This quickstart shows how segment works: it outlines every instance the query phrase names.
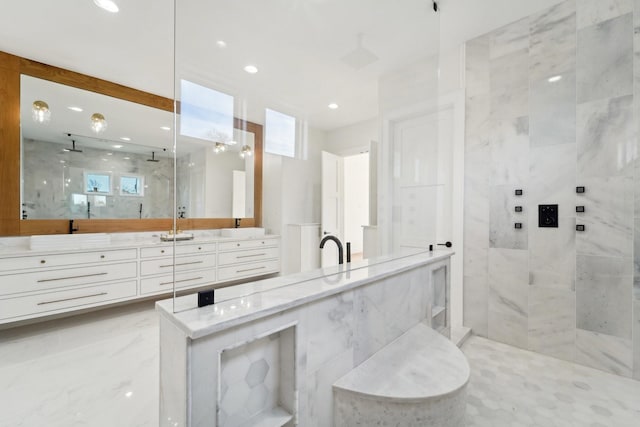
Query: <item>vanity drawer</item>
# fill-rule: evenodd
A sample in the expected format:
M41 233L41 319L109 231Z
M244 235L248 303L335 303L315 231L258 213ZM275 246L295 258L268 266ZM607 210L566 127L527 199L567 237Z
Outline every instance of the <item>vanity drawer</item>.
M90 285L95 283L127 279L131 278L135 279L137 275L137 262L129 262L127 263L110 264L82 267L68 268L53 270L14 274L2 276L0 284L0 295L5 295L45 290L49 290L71 286L86 285Z
M133 260L137 260L137 248L131 249L80 252L76 253L53 254L38 256L31 256L4 258L0 258L0 273L7 271L27 269L47 269L53 267L80 264L96 263Z
M98 305L108 302L136 297L137 283L136 279L122 282L79 288L19 297L0 299L0 319L9 319L15 317L32 316L60 310L67 310L73 308L91 305Z
M183 257L179 257L175 258L175 272L181 271L202 269L215 267L216 263L215 254L210 254L206 255L198 255ZM157 259L141 261L141 276L154 275L154 274L171 273L174 267L174 262L173 258L160 258L162 259Z
M238 241L228 242L219 243L219 251L226 251L244 249L249 249L262 247L273 246L278 246L278 239L258 239Z
M241 278L264 275L265 274L274 273L279 271L279 260L270 260L272 261L267 261L252 263L235 265L235 266L222 267L218 269L218 282L234 280Z
M230 252L223 252L218 255L219 266L242 263L260 261L279 257L279 247L268 247L266 248L262 248L249 250Z
M206 243L204 244L179 245L175 248L176 255L183 255L212 252L215 252L216 248L216 243ZM147 258L173 255L174 249L172 245L167 246L151 247L141 249L141 258Z
M196 286L201 286L214 283L216 275L214 269L209 270L203 270L188 272L176 273L175 277L177 290ZM141 278L140 289L140 295L168 292L172 291L173 287L173 274L166 275L142 279Z

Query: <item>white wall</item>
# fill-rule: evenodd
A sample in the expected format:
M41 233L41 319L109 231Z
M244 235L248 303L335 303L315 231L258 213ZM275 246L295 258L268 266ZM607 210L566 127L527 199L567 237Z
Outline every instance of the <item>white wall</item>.
M379 122L377 118L365 121L349 126L340 128L327 132L324 146L324 150L342 157L358 154L368 151L370 142L379 140L380 133Z
M369 225L369 155L366 153L344 157L344 193L345 197L344 206L344 234L345 242L351 242L351 249L352 253L359 253L363 251L363 225Z
M270 233L282 235L282 254L285 258L288 252L295 249L288 246L286 224L320 222L321 216L321 153L325 140L325 132L309 128L301 151L301 158L291 158L265 153L263 161L263 225Z

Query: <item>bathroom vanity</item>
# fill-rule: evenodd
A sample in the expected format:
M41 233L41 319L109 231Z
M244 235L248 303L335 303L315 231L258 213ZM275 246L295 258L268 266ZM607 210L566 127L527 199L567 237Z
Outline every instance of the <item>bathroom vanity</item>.
M160 318L160 423L164 426L320 426L345 425L345 407L339 407L341 415L334 412L333 400L336 392L349 389L342 377L360 374L354 369L377 354L398 354L397 342L405 346L400 338L408 333L404 340L422 339L418 348L427 353L413 359L436 357L424 368L418 365L402 370L410 373L430 368L431 383L417 387L429 395L417 401L421 412L433 411L432 402L441 402L437 418L452 421L437 425L458 426L464 421L466 383L468 379L468 365L459 350L445 338L449 335L449 285L450 251L408 253L382 257L216 290L216 304L198 308L195 294L156 303ZM390 368L395 373L406 358L390 363ZM394 416L390 401L384 426ZM440 373L448 370L461 372L454 378ZM443 370L448 361L457 361ZM378 375L392 377L383 370Z
M212 285L217 287L254 277L280 272L280 237L273 235L250 237L221 237L217 231L196 231L194 240L174 242L161 242L158 233L132 233L42 236L0 239L0 325L47 316L56 315L118 303L143 299L173 292L175 271L175 289L179 291Z

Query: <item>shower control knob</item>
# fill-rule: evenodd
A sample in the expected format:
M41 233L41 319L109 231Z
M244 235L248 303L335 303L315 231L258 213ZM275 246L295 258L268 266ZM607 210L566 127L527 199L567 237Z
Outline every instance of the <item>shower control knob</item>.
M436 245L440 246L444 246L448 248L452 247L452 242L448 241L444 243L439 243Z

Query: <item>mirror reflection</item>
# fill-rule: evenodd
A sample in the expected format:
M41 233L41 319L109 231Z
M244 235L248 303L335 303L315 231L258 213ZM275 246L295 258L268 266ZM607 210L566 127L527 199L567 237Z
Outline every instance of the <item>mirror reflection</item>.
M100 219L171 218L174 196L173 113L24 75L21 79L22 184L21 199L23 219ZM255 145L253 133L233 128L232 134L222 142L178 135L179 150L176 154L177 216L181 218L241 218L253 216L253 152Z

